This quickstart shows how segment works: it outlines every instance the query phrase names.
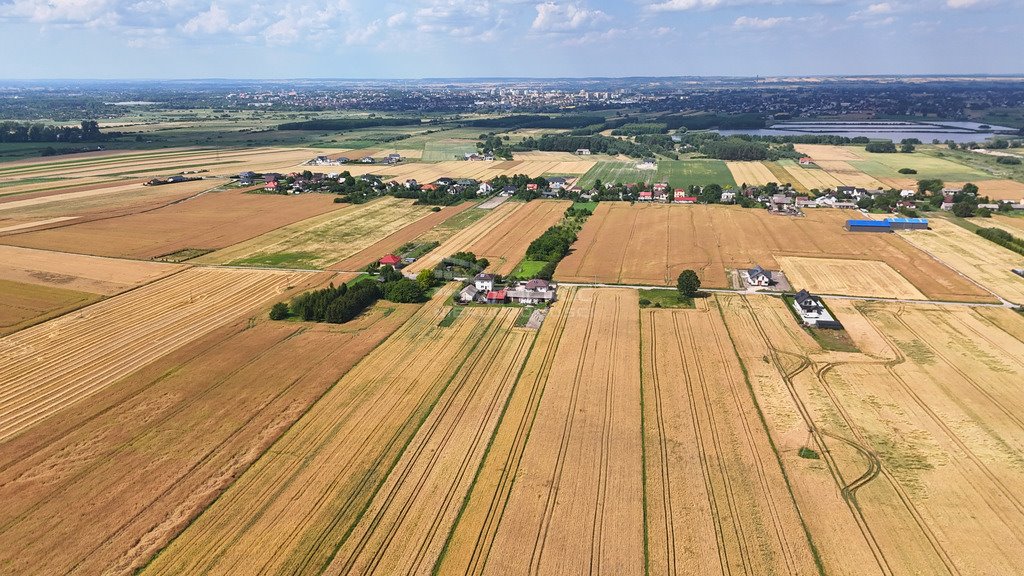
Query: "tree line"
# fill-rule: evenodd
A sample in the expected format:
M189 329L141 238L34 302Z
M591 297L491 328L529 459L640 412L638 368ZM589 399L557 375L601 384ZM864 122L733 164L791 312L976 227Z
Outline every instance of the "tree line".
M314 131L319 130L335 131L390 126L396 126L417 125L423 122L423 118L356 118L322 119L279 124L278 130Z
M117 133L105 134L101 133L97 120L86 120L81 122L79 126L57 126L40 123L9 121L0 122L0 142L11 143L56 142L87 142L102 141L121 134Z

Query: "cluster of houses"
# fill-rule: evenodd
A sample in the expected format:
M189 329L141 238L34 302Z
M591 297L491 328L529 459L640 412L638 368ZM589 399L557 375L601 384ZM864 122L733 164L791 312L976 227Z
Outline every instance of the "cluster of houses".
M143 186L156 186L194 181L203 179L200 177L189 177L182 175L176 175L164 178L154 178L144 183Z
M465 153L462 159L466 161L495 161L495 156L490 153L481 154L477 153Z
M458 293L457 299L460 303L503 304L512 303L526 305L548 304L554 302L557 296L557 285L541 279L534 279L527 281L521 281L509 286L497 285L495 275L480 273Z
M306 165L315 166L334 166L354 163L371 164L375 164L379 161L371 156L365 156L356 161L344 156L333 159L327 156L320 155L307 162ZM389 165L400 163L403 157L397 153L391 153L386 156L382 162Z

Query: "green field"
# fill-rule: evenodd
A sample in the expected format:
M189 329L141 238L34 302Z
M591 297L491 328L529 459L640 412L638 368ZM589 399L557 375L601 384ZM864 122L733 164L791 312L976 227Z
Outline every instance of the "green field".
M642 182L648 184L654 182L658 172L651 170L636 170L636 162L600 161L580 179L578 185L584 189L592 187L598 179L603 183L637 183Z
M903 178L924 179L937 178L946 181L966 181L990 179L993 177L981 171L943 157L938 157L938 154L945 154L941 150L935 149L922 150L909 154L896 153L890 154L869 153L859 147L855 148L849 148L864 160L849 162L853 166L875 178ZM908 176L898 172L902 167L917 170L917 174Z
M734 187L736 184L725 162L718 160L701 160L661 160L658 164L657 181L662 182L667 181L672 188L684 188L694 185L701 186L711 184Z
M513 272L512 275L518 278L534 278L548 263L543 261L523 260L516 268Z
M476 141L459 140L447 138L424 142L422 161L427 162L437 162L454 160L463 156L464 154L477 152Z

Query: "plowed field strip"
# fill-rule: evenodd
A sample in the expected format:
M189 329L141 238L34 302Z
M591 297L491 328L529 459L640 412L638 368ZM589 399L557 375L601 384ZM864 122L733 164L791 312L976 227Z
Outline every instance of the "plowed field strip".
M464 249L478 239L495 229L519 210L525 208L526 204L515 202L506 202L472 225L458 232L449 239L421 258L407 268L410 272L415 273L425 269L431 269L444 259Z

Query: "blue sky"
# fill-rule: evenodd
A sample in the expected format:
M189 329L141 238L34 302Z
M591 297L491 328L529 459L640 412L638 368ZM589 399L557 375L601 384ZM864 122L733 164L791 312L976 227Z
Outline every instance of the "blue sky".
M0 59L0 78L406 78L488 76L598 76L904 74L1024 73L1021 45L1024 29L1024 0L489 0L0 0L0 24L5 50Z

